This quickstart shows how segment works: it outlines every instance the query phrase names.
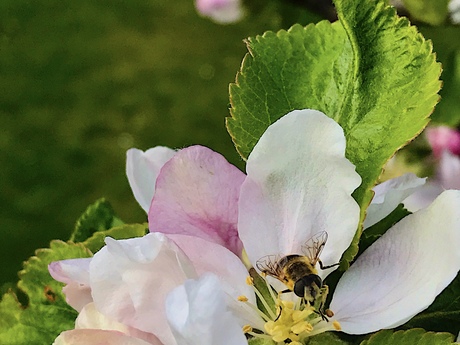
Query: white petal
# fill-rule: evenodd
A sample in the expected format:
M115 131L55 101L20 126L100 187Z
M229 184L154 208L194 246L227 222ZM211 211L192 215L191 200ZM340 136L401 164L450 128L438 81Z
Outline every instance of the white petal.
M429 208L417 212L406 217L388 231L361 255L340 280L335 291L330 307L345 333L362 334L382 329L399 326L430 305L438 294L454 279L460 268L460 253L458 249L460 244L460 191L446 191L439 196Z
M247 341L237 320L227 308L224 293L222 289L218 278L212 274L206 274L198 280L188 280L182 285L176 288L167 296L166 303L166 309L167 317L174 335L178 344L185 345L213 345L217 344L224 345L247 345Z
M319 111L309 109L291 112L270 126L262 136L247 160L247 177L241 188L238 230L251 263L266 255L301 253L301 245L318 232L325 231L329 234L328 242L323 251L321 258L326 265L337 263L343 252L349 245L357 228L359 217L359 207L350 194L361 184L361 177L355 172L355 168L345 157L345 139L342 128L334 121Z
M415 212L419 210L427 207L445 190L437 179L432 178L428 178L427 183L418 189L412 194L403 201L404 207L411 212Z
M442 153L438 169L438 177L441 184L445 189L460 189L460 158L446 150L445 149Z
M127 151L126 172L128 180L136 200L143 209L148 213L155 189L155 183L162 166L177 152L166 147L157 146L144 152L135 148L130 149Z
M373 189L375 193L373 200L367 210L367 215L363 225L365 229L375 224L390 214L401 202L418 189L425 184L426 178L418 178L414 173L408 173L384 182L374 187Z
M256 306L256 298L252 287L246 284L246 279L249 275L247 269L239 258L232 252L228 249L218 244L196 237L184 235L168 235L184 252L194 265L198 275L208 272L215 274L219 279L225 294L228 306L238 316L241 321L240 325L250 324L255 326L264 327L261 323L261 318L243 303L237 300L239 296L243 295L247 297L249 302Z
M165 297L173 288L181 284L187 279L196 277L193 267L183 252L171 241L162 234L156 233L151 233L143 237L117 241L110 238L106 238L107 245L94 255L90 268L90 275L93 298L98 311L119 322L146 332L154 334L165 344L175 343L166 321L164 306Z

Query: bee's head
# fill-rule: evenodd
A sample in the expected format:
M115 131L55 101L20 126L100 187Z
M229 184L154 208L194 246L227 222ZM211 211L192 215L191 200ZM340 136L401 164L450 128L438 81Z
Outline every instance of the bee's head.
M296 281L294 286L294 290L293 290L296 295L300 297L305 298L311 302L315 300L317 293L321 288L323 284L321 279L318 275L314 274L309 274Z

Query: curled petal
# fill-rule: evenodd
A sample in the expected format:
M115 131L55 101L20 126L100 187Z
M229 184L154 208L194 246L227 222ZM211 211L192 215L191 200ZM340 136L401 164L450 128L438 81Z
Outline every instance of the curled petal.
M117 241L106 237L106 246L96 253L90 265L90 274L92 293L95 305L100 312L119 322L148 333L155 334L163 343L170 344L173 338L165 318L164 303L166 295L175 287L183 283L186 279L195 277L195 271L188 259L176 245L162 234L152 233L143 237Z
M143 209L148 213L155 189L155 185L157 177L162 167L169 159L173 157L176 151L166 147L157 146L144 152L135 148L130 149L127 151L126 172L128 180L136 200Z
M431 206L406 217L389 230L362 254L338 282L330 307L345 332L351 334L363 334L386 328L394 328L404 323L431 304L435 298L455 277L460 268L460 253L458 249L460 242L460 191L446 191L437 198Z
M345 157L345 139L342 128L334 121L319 111L306 109L291 112L271 125L262 136L247 160L247 177L242 186L239 205L239 233L250 260L253 264L264 255L302 253L301 247L310 237L325 230L330 237L320 257L325 265L337 263L343 252L349 245L357 228L359 219L359 207L350 194L361 184L361 178L355 171L355 167Z
M375 196L367 210L367 215L363 225L365 229L375 224L387 216L405 199L425 184L426 178L418 178L414 173L408 173L399 177L388 180L374 187Z
M93 329L77 329L68 331L62 332L54 342L53 345L125 345L162 345L162 343L158 341L154 342L147 342L143 340L131 337L120 332L116 331Z
M92 301L89 272L89 268L92 258L83 258L81 259L72 259L53 262L49 264L48 269L52 277L56 280L67 284L63 289L68 304L78 311L80 311L84 306Z
M99 312L93 303L88 303L82 310L79 314L76 320L75 325L75 329L92 329L109 330L118 331L122 333L133 337L139 339L141 339L149 343L149 344L160 343L157 337L156 338L153 334L147 333L120 323L110 318Z
M260 317L247 307L247 305L238 301L238 297L243 295L248 298L248 302L256 306L256 300L252 286L250 286L245 282L249 274L247 269L239 257L223 246L196 237L184 235L168 235L184 252L193 263L198 275L202 275L208 272L215 274L219 279L223 290L224 290L228 306L238 315L242 326L246 324L256 325L263 328Z
M156 191L149 213L149 227L151 232L160 232L168 234L182 234L200 237L227 247L237 255L241 255L242 245L237 233L238 202L240 187L245 177L243 173L226 161L223 156L205 147L199 146L192 146L180 151L164 166L157 180Z
M206 274L198 280L187 280L184 284L177 287L167 296L166 303L166 312L168 320L178 344L185 345L212 345L216 344L227 345L247 345L247 341L240 326L232 313L227 308L225 297L218 278L212 274Z

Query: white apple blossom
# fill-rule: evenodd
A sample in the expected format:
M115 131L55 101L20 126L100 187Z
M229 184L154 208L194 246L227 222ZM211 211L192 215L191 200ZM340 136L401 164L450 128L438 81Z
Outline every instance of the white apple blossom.
M400 325L431 304L434 299L455 277L460 267L460 253L457 249L460 242L460 191L448 191L441 194L431 206L404 218L364 252L341 278L333 294L330 309L335 313L327 322L309 306L303 308L296 297L263 296L257 287L246 285L248 272L240 257L244 257L238 248L244 247L249 267L264 255L302 254L302 244L320 231L328 232L328 241L321 254L321 261L327 265L337 263L353 238L359 222L359 207L351 196L362 180L345 156L345 137L339 125L322 113L312 110L292 111L270 126L254 148L247 161L247 177L237 172L218 154L198 145L179 151L160 169L149 214L149 226L152 233L142 238L118 241L107 239L106 246L94 256L89 265L89 285L94 305L100 313L126 327L156 336L163 345L188 344L246 344L244 334L297 344L309 336L331 330L339 330L351 334L363 334ZM49 267L67 280L74 266L62 261ZM255 293L267 304L271 298L283 307L276 312L267 305L265 312L256 309ZM324 279L334 268L317 272ZM63 334L71 337L79 329Z

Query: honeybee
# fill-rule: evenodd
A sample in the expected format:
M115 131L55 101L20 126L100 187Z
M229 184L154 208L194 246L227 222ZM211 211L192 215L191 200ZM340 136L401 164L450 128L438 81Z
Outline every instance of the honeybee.
M320 255L326 243L328 237L327 232L323 231L311 237L301 248L303 255L293 254L281 257L278 255L270 255L263 257L256 262L256 267L261 271L263 275L269 275L279 280L285 284L288 289L280 292L281 293L293 292L311 305L316 305L316 301L318 296L322 297L317 310L324 317L322 309L328 290L327 286L323 284L322 280L319 276L316 267L317 262L322 270L338 265L338 263L325 267L320 259Z

